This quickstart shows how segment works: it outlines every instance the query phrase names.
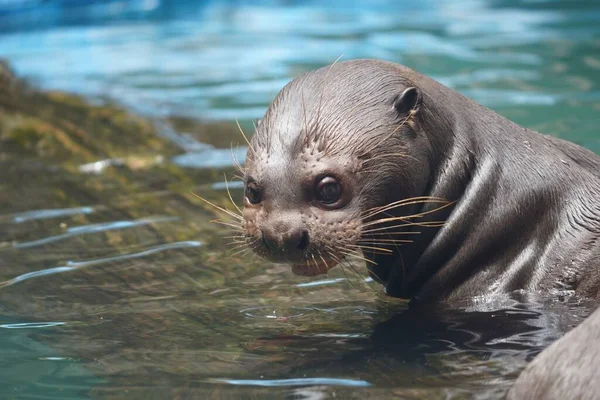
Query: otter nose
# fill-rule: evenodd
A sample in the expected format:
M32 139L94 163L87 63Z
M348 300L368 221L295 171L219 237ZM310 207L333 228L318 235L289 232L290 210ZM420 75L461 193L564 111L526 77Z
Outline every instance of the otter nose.
M302 227L292 227L286 224L280 223L275 225L272 229L266 228L262 228L262 239L264 244L272 255L289 255L295 252L299 252L303 251L308 247L309 241L309 236L307 230Z

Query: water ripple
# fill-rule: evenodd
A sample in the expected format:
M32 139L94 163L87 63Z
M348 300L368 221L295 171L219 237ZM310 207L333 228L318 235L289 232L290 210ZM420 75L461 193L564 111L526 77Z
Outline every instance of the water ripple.
M107 168L113 166L122 166L125 164L125 160L121 158L116 158L114 159L107 159L89 163L85 164L79 166L79 171L84 173L95 174L100 174Z
M244 379L239 380L225 379L217 379L216 382L226 383L232 385L243 385L268 387L291 386L308 386L319 385L338 386L361 387L368 387L372 385L368 381L348 379L332 378L293 378L291 379L255 380L250 379L246 380Z
M27 273L18 276L9 280L0 283L0 288L10 286L30 279L71 271L89 266L101 264L109 262L125 260L143 257L157 253L165 250L195 247L201 246L203 243L196 241L182 241L184 242L179 242L162 245L140 252L125 254L117 256L82 261L74 262L69 261L66 265Z
M90 214L94 212L93 207L76 207L74 208L48 209L27 211L13 215L13 222L19 224L28 221L44 219L48 219L62 217L71 216L81 214Z
M35 322L33 323L24 323L4 324L0 324L0 328L11 329L21 329L42 328L60 326L65 325L65 322Z
M332 279L322 280L297 284L296 287L311 287L332 284L346 280L345 278L334 278L336 279Z
M244 183L241 181L234 181L228 182L223 181L219 182L216 182L211 185L212 190L242 189L244 188Z
M197 152L192 152L179 155L172 158L172 162L181 167L194 168L219 168L233 166L233 159L243 160L245 159L247 148L240 146L239 148L231 149L222 149L212 148Z
M557 104L561 100L561 96L553 94L547 93L527 92L523 91L477 88L472 88L460 91L465 95L489 107L513 106L518 105L536 105L549 106Z
M261 318L272 319L285 320L299 317L303 316L308 309L299 307L290 307L290 309L285 312L287 310L275 310L270 307L266 306L259 306L240 310L240 313L242 313L248 318Z
M12 244L16 248L28 248L47 244L66 239L78 235L93 233L97 233L112 230L117 230L124 229L160 222L165 222L177 220L179 219L176 217L155 217L136 220L113 221L111 222L80 226L68 228L66 232L62 234L50 236L45 238L26 242Z

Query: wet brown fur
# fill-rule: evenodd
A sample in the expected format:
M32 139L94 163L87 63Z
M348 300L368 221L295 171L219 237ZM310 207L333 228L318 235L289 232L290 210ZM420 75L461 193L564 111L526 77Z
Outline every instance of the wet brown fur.
M388 295L425 300L442 299L516 290L572 290L587 296L597 296L600 219L600 167L598 156L576 145L523 128L433 80L403 66L376 60L353 60L310 72L290 82L275 98L253 136L244 169L246 184L250 179L260 184L266 198L258 207L246 205L243 212L245 238L258 254L269 256L260 242L260 231L266 228L284 232L293 224L305 226L310 233L311 248L289 261L310 263L317 257L338 260L349 254L364 253L374 277L385 284ZM317 174L337 174L346 184L352 198L344 208L324 211L309 203L305 192ZM403 108L401 95L412 86L418 90L419 100ZM401 201L412 198L435 199L410 203ZM284 254L276 261L287 261Z

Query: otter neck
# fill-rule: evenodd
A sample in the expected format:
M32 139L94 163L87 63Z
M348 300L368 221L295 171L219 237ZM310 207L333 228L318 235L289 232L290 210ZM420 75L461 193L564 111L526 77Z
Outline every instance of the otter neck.
M534 155L523 157L521 152L515 155L514 146L541 140L543 136L519 126L491 111L468 100L457 102L453 101L451 110L437 109L437 113L454 117L433 119L446 124L435 127L444 130L446 143L440 143L438 149L446 149L432 158L439 160L438 165L432 165L433 175L426 195L444 198L456 203L451 209L429 215L425 220L445 221L444 227L435 229L423 227L417 241L403 249L399 255L401 264L392 271L386 285L386 292L392 296L425 300L437 300L456 295L466 281L485 275L484 282L495 282L494 277L504 276L502 290L520 289L519 285L533 279L534 265L548 260L535 259L534 254L545 254L544 249L551 245L533 231L549 232L556 229L557 221L551 218L540 218L539 210L553 211L560 202L561 193L547 193L548 189L538 179L525 183L525 188L516 187L511 181L513 174L505 172L516 164L525 171L538 161ZM473 120L471 115L486 116L482 121ZM477 112L469 113L456 108L467 110L477 107ZM500 141L493 135L507 135Z

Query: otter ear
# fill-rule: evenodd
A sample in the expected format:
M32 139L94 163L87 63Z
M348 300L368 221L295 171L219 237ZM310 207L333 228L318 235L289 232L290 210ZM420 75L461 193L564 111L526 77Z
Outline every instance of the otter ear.
M405 89L403 93L396 97L393 104L394 109L401 115L405 115L418 112L421 105L422 99L421 93L416 87L410 87Z

